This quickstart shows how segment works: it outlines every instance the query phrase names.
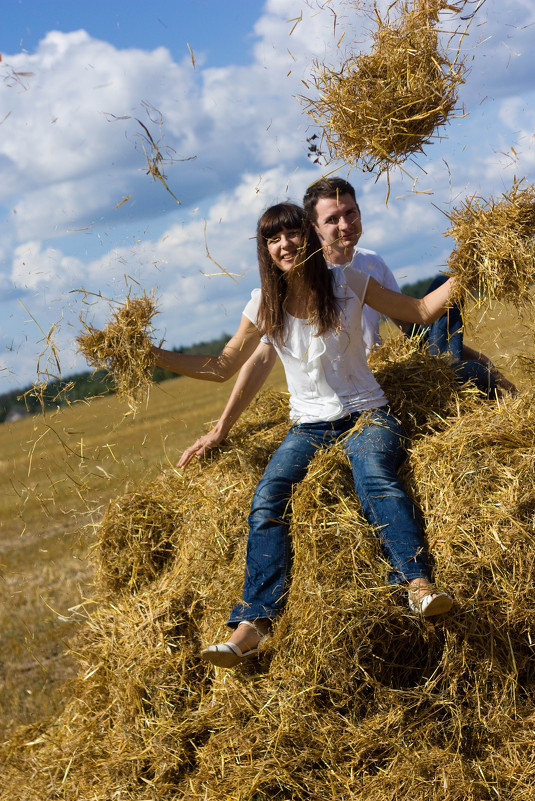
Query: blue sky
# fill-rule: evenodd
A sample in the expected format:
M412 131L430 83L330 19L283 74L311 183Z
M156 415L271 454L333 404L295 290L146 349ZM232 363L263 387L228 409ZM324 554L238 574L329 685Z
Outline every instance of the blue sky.
M132 48L151 50L161 46L167 48L175 59L179 60L188 53L187 44L194 50L205 54L207 67L221 67L229 63L246 64L250 61L253 38L252 29L264 5L263 0L189 0L152 0L148 3L125 0L118 2L95 0L89 4L68 0L5 0L1 35L3 51L11 53L22 51L35 52L42 38L51 30L58 30L66 33L83 28L92 38L112 42L117 49Z
M341 59L340 35L347 51L366 50L371 20L345 0L194 0L73 3L50 0L5 0L0 38L0 164L3 172L0 190L0 392L32 384L47 363L47 341L55 343L63 376L87 368L73 345L84 312L99 326L107 320L108 306L91 295L89 306L79 289L121 301L130 286L156 294L159 310L157 336L173 346L209 339L234 330L252 288L258 284L253 239L256 219L265 207L286 197L299 201L307 184L336 167L356 185L363 213L362 245L381 253L401 283L434 274L445 262L453 244L443 236L448 222L442 213L468 194L497 195L510 187L515 176L533 182L535 127L533 65L535 13L531 0L487 0L478 10L462 47L470 69L460 95L468 116L452 121L416 164L408 165L410 177L394 172L388 206L385 180L339 165L314 165L307 157L307 138L315 131L295 96L302 94L315 58L336 65ZM166 182L180 204L147 171L144 124L165 158ZM207 257L207 246L212 259L237 278L229 278Z

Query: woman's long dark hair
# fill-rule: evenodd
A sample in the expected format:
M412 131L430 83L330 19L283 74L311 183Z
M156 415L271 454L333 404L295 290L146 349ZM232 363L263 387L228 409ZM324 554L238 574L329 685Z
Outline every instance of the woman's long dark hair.
M288 291L288 287L297 279L309 299L309 321L315 326L317 334L322 334L336 326L339 318L331 274L326 264L319 239L314 229L305 216L303 209L292 203L281 203L267 209L259 220L257 227L257 250L262 293L257 322L262 333L270 337L279 345L283 344L285 310ZM301 230L301 244L295 265L288 274L280 270L274 263L268 250L267 241L284 230Z

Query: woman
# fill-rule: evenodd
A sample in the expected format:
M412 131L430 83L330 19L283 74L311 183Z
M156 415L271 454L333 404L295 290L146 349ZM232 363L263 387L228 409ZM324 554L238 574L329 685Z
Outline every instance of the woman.
M232 611L227 624L235 630L227 642L205 648L200 656L218 666L231 667L256 654L274 619L281 613L288 588L291 560L288 507L293 485L302 480L317 449L331 444L341 438L352 468L356 490L366 519L371 523L393 568L390 581L407 584L410 610L428 617L448 612L453 602L447 594L436 591L432 585L421 523L396 473L404 457L403 432L397 419L390 412L387 400L368 367L361 329L361 309L365 303L385 315L409 322L431 324L446 309L452 278L420 301L386 289L369 276L350 267L327 268L319 240L298 206L285 202L268 209L258 222L256 241L262 290L255 290L244 311L240 327L219 357L186 356L154 348L157 364L185 375L220 382L236 372L262 340L265 349L275 349L284 364L290 395L290 416L293 424L287 436L273 456L255 492L250 513L246 573L242 601ZM357 431L347 435L364 414Z

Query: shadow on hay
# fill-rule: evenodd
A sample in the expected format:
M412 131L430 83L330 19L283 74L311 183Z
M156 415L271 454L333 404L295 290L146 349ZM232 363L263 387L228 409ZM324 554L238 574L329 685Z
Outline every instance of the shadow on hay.
M535 534L535 493L528 493L528 495L519 502L513 511L513 515L517 517L523 522L531 525Z

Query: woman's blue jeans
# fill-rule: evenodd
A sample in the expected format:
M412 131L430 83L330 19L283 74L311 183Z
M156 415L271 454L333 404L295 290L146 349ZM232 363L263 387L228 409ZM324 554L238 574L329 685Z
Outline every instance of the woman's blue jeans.
M290 505L293 486L304 478L310 462L318 448L329 446L343 436L343 446L349 458L356 490L364 515L376 532L383 550L393 569L390 580L394 584L420 577L430 578L422 527L418 515L397 474L397 470L405 456L404 435L401 425L386 406L365 414L365 424L352 435L347 436L361 415L351 415L341 420L293 426L271 460L255 492L250 513L243 600L232 611L227 625L234 627L242 620L276 617L282 611L289 585L292 559L292 547L289 532Z

